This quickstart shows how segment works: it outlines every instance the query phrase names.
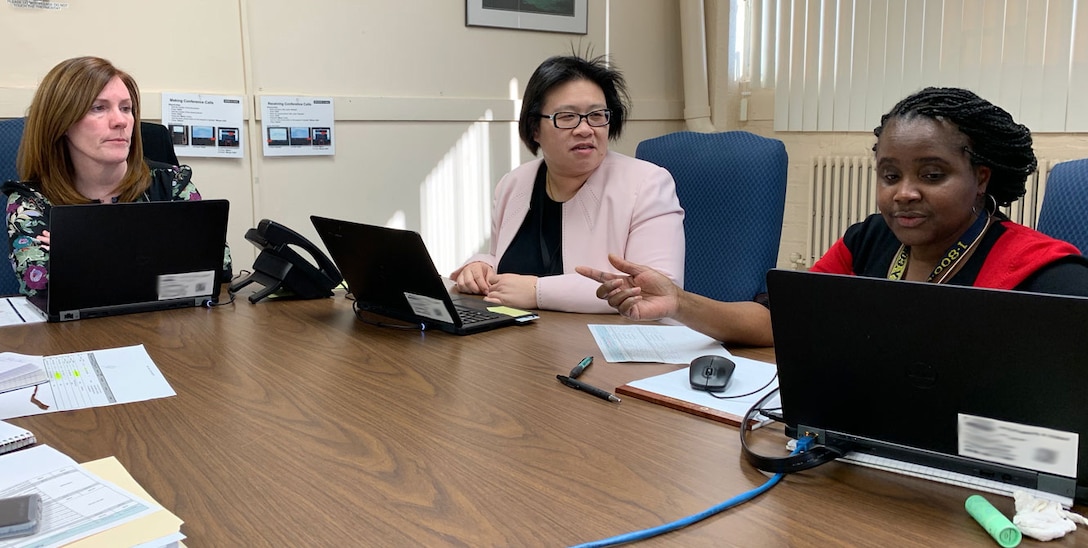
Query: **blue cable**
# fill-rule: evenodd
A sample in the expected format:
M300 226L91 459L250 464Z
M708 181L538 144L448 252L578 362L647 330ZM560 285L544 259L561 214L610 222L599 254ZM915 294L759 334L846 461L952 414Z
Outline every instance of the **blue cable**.
M577 545L572 548L592 548L612 546L639 541L677 530L700 521L735 506L748 501L765 492L778 483L785 474L777 473L770 478L762 485L749 491L736 496L701 512L666 524L655 527L623 534L609 538ZM797 439L796 449L790 455L795 455L809 449L815 440L811 435Z

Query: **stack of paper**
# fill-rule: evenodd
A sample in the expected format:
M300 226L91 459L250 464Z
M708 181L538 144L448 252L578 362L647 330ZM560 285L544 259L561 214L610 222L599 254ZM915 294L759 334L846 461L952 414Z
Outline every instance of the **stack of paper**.
M44 365L44 358L40 356L31 356L8 352L2 352L0 356L0 393L14 390L47 382L48 378Z
M115 458L111 457L80 465L53 448L43 445L6 454L0 458L0 469L5 470L0 482L0 498L37 492L42 498L43 507L41 528L36 535L0 541L0 548L30 546L57 546L100 547L133 546L161 547L176 546L186 537L180 532L182 521L157 503L135 481Z
M165 547L178 546L185 537L179 530L183 522L179 517L164 509L142 488L115 457L109 457L85 463L81 466L103 479L109 481L139 498L158 507L157 511L142 518L126 523L71 544L68 546L81 548L127 546L152 546Z

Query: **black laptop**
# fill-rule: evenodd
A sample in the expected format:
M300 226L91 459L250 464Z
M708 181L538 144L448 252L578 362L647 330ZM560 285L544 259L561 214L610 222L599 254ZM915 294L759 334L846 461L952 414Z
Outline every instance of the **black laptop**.
M50 211L49 283L47 290L27 298L53 322L202 305L215 299L222 281L229 203L225 200L202 200L196 201L152 202L55 206Z
M817 433L819 442L842 449L948 471L1088 502L1088 405L1084 405L1088 376L1088 298L1050 295L772 269L767 277L783 413L789 431Z
M477 298L452 296L438 272L420 235L413 231L389 228L315 216L311 216L311 221L345 280L360 310L460 335L470 334L536 319L535 314L517 317L488 310L489 304Z

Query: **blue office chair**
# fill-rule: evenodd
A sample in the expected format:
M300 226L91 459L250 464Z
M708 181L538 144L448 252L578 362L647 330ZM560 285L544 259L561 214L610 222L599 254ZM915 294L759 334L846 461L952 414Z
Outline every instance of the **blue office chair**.
M1054 165L1048 178L1037 222L1037 230L1053 237L1072 243L1084 254L1088 253L1088 158L1058 163Z
M765 272L776 266L784 214L788 157L783 142L742 131L703 133L682 131L642 141L636 148L636 156L666 168L675 179L679 200L685 211L686 255L684 285L687 290L722 301L747 301L766 290Z
M0 182L19 179L16 167L16 160L18 148L21 141L24 125L24 118L0 120ZM0 295L13 295L19 293L19 285L8 259L10 249L7 235L6 222L2 223L4 228L0 237ZM6 204L6 196L0 195L3 204Z

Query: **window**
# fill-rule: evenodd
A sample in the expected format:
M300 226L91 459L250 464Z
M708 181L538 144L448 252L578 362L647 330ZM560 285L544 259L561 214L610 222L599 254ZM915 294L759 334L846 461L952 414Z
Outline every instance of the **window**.
M882 114L903 97L926 86L951 86L968 88L1012 113L1015 119L1037 132L1088 132L1088 102L1077 99L1088 86L1088 9L1076 0L747 0L747 54L747 69L752 89L775 89L775 129L779 131L870 131Z

